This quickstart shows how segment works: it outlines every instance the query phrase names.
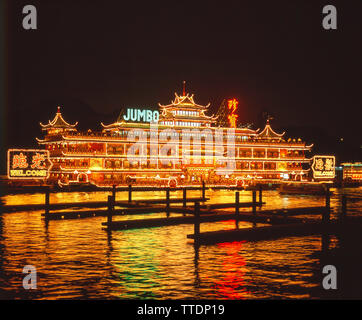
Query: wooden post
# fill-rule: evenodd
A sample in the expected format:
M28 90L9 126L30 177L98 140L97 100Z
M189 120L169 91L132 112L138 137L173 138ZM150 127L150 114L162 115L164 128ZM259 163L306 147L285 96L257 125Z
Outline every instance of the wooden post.
M206 197L205 196L205 183L206 182L202 181L202 197L204 201Z
M200 233L200 204L199 202L195 202L194 209L194 217L195 221L194 222L194 237L195 235L194 241L197 241L198 237L198 236Z
M322 220L323 221L328 223L330 220L330 195L329 186L327 186L326 189L326 198L325 203L326 209L323 215Z
M184 187L183 190L183 207L185 210L186 206L187 192L187 191L186 187ZM184 211L183 216L186 216L186 212L185 213Z
M128 193L128 202L131 202L132 200L132 186L130 183L128 187L129 188Z
M260 203L259 205L261 208L262 204L262 186L260 183L259 188L259 203Z
M116 187L114 184L112 187L112 195L114 199L115 202L116 196Z
M253 190L252 193L252 213L255 214L256 214L256 190Z
M113 210L114 200L113 196L110 196L109 194L108 199L108 209L107 220L108 228L110 231L110 227L112 222Z
M170 214L170 190L168 187L166 190L166 214L168 218Z
M341 217L340 217L342 222L345 218L347 214L347 197L346 195L342 195L342 208Z
M185 186L183 189L183 207L186 207L187 191L186 187Z
M49 214L50 200L50 192L49 187L46 187L45 192L45 216L46 218Z
M235 220L236 226L238 229L239 215L239 206L240 194L238 190L235 194Z

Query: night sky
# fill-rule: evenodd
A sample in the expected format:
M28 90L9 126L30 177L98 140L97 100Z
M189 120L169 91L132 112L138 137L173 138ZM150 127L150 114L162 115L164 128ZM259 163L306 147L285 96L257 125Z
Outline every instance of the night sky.
M81 129L100 129L100 122L109 123L115 121L121 107L156 107L158 103L167 104L174 98L174 92L182 93L182 81L187 80L186 91L195 94L195 101L200 104L211 103L211 114L216 111L223 99L236 98L240 101L239 118L242 123L254 123L254 129L263 125L262 113L268 113L274 116L272 124L275 128L304 138L317 145L317 151L339 152L341 160L361 160L361 113L362 1L207 1L203 2L171 1L161 3L154 1L57 1L1 1L5 8L2 12L4 50L2 74L4 99L2 157L8 147L36 147L35 137L42 137L39 121L44 123L54 117L57 105L61 105L63 115L68 122L79 121ZM22 9L25 4L34 4L38 12L38 30L24 30L22 26ZM338 14L338 30L324 30L322 26L322 7L328 4L336 5ZM342 136L347 147L337 144ZM323 148L329 141L331 146Z

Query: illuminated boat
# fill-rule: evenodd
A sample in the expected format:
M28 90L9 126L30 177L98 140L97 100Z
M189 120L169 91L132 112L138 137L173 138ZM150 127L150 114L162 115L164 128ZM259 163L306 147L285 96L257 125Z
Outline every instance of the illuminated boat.
M38 143L50 152L50 157L53 165L47 182L63 186L71 184L93 184L99 187L106 187L111 185L176 186L200 185L203 181L209 185L244 186L253 185L257 183L274 184L284 181L303 181L309 179L311 159L306 156L312 147L299 139L285 139L285 133L278 133L273 130L268 119L263 130L254 130L249 127L237 125L237 100L233 99L223 103L216 115L207 116L209 105L200 105L195 103L193 95L186 94L184 90L182 95L175 94L175 99L168 105L159 104L159 110L135 109L122 111L116 122L106 125L101 122L102 128L98 131L78 132L76 125L65 122L59 107L54 119L41 127L45 135L43 139L37 139Z

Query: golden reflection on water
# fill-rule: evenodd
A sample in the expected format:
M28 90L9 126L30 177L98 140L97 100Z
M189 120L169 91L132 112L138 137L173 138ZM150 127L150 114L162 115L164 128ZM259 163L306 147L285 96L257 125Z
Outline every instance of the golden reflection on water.
M61 298L184 299L306 298L310 297L310 289L317 285L313 279L313 274L318 260L311 255L321 250L321 236L286 238L272 241L223 243L209 246L194 247L185 236L193 232L193 225L184 225L134 230L116 231L109 234L102 230L101 223L105 221L106 217L96 217L72 220L50 221L46 224L41 217L41 211L7 213L0 216L1 222L0 251L1 257L0 298L22 298L55 299ZM299 197L295 196L282 197L275 191L265 191L262 196L268 210L286 206L295 207L324 205L324 197L312 196ZM50 202L104 201L109 193L105 192L51 194ZM32 292L26 291L22 288L22 268L28 264L34 265L38 272L38 289ZM9 195L4 197L6 204L42 203L45 199L43 194ZM212 203L234 201L234 191L208 191L207 195ZM235 228L234 220L201 224L201 232ZM135 192L132 199L157 198L165 198L165 192L144 193ZM115 217L115 220L120 219L165 216L164 212L158 214ZM240 202L251 200L251 192L245 191L240 193ZM331 199L332 207L338 204L339 190ZM117 194L117 200L126 200L128 195L124 192ZM200 191L190 191L189 195L195 197L200 196ZM241 222L239 228L250 227L252 224ZM360 202L351 203L351 209L360 207ZM182 197L182 191L172 194L173 197ZM338 246L336 239L332 239L332 246Z

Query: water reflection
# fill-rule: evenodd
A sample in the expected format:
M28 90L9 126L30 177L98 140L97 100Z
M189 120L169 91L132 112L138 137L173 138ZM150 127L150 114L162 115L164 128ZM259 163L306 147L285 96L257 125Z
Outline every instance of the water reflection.
M245 286L244 278L246 271L246 262L244 257L241 251L244 241L238 241L240 242L223 243L217 244L217 246L225 249L225 256L221 264L221 270L222 276L221 280L216 280L214 286L217 292L218 297L222 298L233 299L239 299L245 297L245 293L247 294Z
M321 236L293 237L271 241L222 243L217 245L196 247L185 238L187 234L193 233L193 225L184 225L134 230L120 231L108 233L102 229L101 223L105 221L106 217L95 217L83 219L44 222L40 211L8 213L0 215L0 297L5 298L26 298L49 299L67 298L152 299L188 299L303 298L321 295L312 289L320 286L319 271L320 254L323 245ZM280 197L276 191L264 191L263 198L268 209L280 208L286 204L292 207L323 205L324 199L318 196L287 196ZM95 201L105 200L109 192L87 193L53 193L50 198L50 202ZM38 271L38 290L32 292L22 289L22 267L27 264L35 265ZM10 195L4 197L6 204L39 203L44 202L44 194ZM234 200L234 191L208 191L207 196L211 198L211 202L230 202ZM235 221L229 221L201 224L201 232L235 228ZM343 240L332 236L329 240L329 251L340 247ZM359 214L360 200L349 203L350 214ZM240 202L251 201L251 192L240 192ZM336 190L331 200L332 207L337 205L341 191ZM362 194L361 189L341 190L361 198ZM165 198L165 192L152 193L152 198ZM140 192L135 192L133 199L142 199L146 195ZM127 193L118 193L116 197L120 200L127 200ZM239 222L239 228L251 227L251 223ZM200 196L200 191L190 191L190 196ZM182 197L182 191L172 194L173 197ZM135 215L132 219L138 218L145 215ZM130 217L124 216L115 219L126 219ZM152 216L165 216L161 213Z

